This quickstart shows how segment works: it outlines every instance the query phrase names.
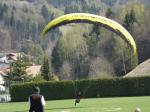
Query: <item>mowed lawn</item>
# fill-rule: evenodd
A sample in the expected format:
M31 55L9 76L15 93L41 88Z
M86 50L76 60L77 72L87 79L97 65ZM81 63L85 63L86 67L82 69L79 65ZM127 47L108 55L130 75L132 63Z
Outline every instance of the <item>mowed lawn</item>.
M107 98L100 98L82 99L81 101L75 108L74 104L74 100L64 100L46 101L46 103L45 112L134 112L134 110L136 107L140 107L142 111L143 112L150 112L150 96L145 96L147 97L131 97ZM28 112L28 108L29 108L28 102L13 102L11 103L0 103L0 112Z

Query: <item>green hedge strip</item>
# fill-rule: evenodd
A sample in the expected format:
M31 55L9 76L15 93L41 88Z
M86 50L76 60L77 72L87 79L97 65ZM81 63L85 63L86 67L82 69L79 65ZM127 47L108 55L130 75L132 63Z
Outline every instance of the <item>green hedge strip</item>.
M12 101L27 101L29 95L33 93L33 88L36 84L37 85L41 88L41 94L43 94L44 95L46 100L62 99L73 98L74 98L75 94L75 90L80 91L82 92L82 96L87 98L94 97L106 97L133 96L139 96L150 95L150 77L137 77L133 78L123 78L103 79L88 80L68 81L54 81L35 83L27 83L16 85L11 85L10 90Z

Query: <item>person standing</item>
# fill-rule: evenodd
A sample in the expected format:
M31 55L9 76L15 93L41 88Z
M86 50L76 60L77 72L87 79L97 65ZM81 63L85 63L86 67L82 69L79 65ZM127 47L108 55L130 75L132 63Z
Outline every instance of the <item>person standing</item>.
M35 87L34 90L35 93L31 95L30 95L28 100L29 100L30 107L29 112L44 112L44 107L46 103L45 102L44 96L40 94L40 88L39 87Z

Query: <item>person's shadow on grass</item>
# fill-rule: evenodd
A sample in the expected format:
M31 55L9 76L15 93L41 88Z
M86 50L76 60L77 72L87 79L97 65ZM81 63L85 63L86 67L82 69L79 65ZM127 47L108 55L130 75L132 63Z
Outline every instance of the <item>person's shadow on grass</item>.
M65 108L62 107L60 108L54 108L44 109L47 110L59 110L66 109L70 109L83 108L89 108L87 107L63 107Z

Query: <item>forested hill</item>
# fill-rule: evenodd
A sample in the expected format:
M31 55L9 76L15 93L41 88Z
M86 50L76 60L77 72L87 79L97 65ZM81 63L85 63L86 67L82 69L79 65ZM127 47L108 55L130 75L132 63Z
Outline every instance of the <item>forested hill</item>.
M134 38L136 42L138 49L138 56L139 62L141 62L149 58L150 58L150 39L149 35L150 25L149 21L150 15L150 6L148 0L83 0L0 0L0 50L4 52L11 50L13 50L31 55L35 57L34 62L40 64L42 63L44 52L48 54L51 60L51 64L55 72L70 74L72 72L79 75L81 77L91 77L91 74L99 75L104 74L122 75L125 74L135 67L134 57L132 57L132 54L128 47L122 39L118 38L118 36L110 31L107 30L96 25L86 24L72 24L57 28L49 33L44 40L40 40L40 33L47 22L55 18L68 13L78 12L91 13L107 17L117 21L125 27L131 34ZM81 46L82 49L78 49L77 46ZM72 41L76 44L73 47ZM70 53L74 53L76 52L77 54L72 54ZM71 54L69 57L67 53ZM81 56L77 58L78 55Z

